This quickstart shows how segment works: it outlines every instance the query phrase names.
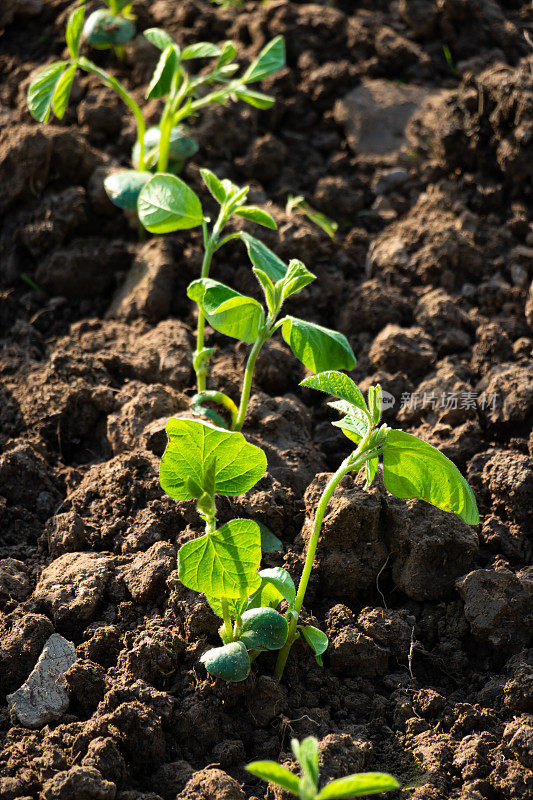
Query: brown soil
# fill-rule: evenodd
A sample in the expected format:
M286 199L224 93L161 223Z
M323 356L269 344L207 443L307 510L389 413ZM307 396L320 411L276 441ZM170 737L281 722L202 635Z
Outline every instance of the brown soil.
M290 737L318 736L325 777L378 768L422 785L409 794L418 800L525 800L533 794L533 611L531 462L533 295L529 286L533 237L531 219L533 144L533 84L528 9L520 0L419 0L303 3L274 0L225 11L204 0L135 2L140 28L165 26L182 42L235 38L249 56L278 32L286 36L289 67L269 82L278 102L270 113L236 106L209 111L195 126L201 150L183 174L202 196L198 165L251 187L255 202L270 202L280 231L263 237L283 258L300 257L320 278L292 305L321 324L338 327L349 337L359 360L354 374L364 388L377 380L398 400L385 417L440 447L466 474L478 498L482 521L477 531L421 502L405 503L386 495L379 478L369 492L347 477L331 503L306 605L307 614L331 636L323 670L303 647L295 645L282 685L272 680L273 659L261 658L247 683L230 686L208 679L197 657L217 640L217 622L204 601L181 587L175 567L176 548L200 529L194 508L164 497L156 477L166 418L184 409L193 390L190 360L194 322L184 289L200 268L200 238L197 231L139 244L122 214L107 202L100 182L107 166L126 163L135 132L121 105L91 77L79 80L64 122L40 127L30 119L23 96L32 70L61 55L68 0L44 0L40 14L28 15L39 3L8 3L0 13L2 82L0 89L0 450L0 797L57 800L235 800L276 796L242 769L251 758L290 759ZM348 450L321 398L296 386L303 373L282 342L274 341L259 361L246 432L268 452L269 473L249 495L221 504L221 519L240 512L267 524L284 542L284 552L265 554L265 565L287 565L297 579L310 521L325 474ZM409 142L385 153L353 152L337 102L367 80L423 86L432 94L409 121ZM70 708L59 722L36 731L12 725L4 698L23 683L54 630L76 643L77 661L67 674ZM217 352L212 381L235 394L247 350L211 333ZM141 94L155 54L139 44L121 68L107 53L96 56ZM300 216L285 216L287 193L299 194L341 223L334 242ZM217 278L256 293L242 248L227 246L216 262ZM405 393L457 393L458 407L399 407ZM140 289L123 290L130 266L149 275ZM43 291L31 290L20 275L30 276ZM448 66L442 46L449 47L455 64ZM483 408L482 392L495 399Z

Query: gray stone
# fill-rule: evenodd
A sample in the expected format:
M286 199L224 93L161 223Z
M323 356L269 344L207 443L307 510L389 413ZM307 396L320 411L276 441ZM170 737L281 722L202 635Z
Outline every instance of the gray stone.
M8 707L12 716L18 720L23 726L31 728L38 728L48 723L59 719L68 708L69 700L68 693L60 678L76 660L76 654L74 645L59 634L52 634L45 644L42 652L36 665L23 685L15 692L7 696Z
M372 155L392 153L400 149L406 142L405 136L407 124L425 100L436 93L428 88L412 85L398 85L394 82L382 79L365 80L335 105L334 110L335 121L344 127L349 145L357 154Z

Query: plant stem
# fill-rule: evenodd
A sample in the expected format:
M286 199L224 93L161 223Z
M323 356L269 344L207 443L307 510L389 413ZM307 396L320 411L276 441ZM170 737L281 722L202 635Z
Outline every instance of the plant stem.
M251 389L255 364L259 353L264 343L269 335L261 331L248 357L244 376L244 380L238 413L236 421L232 429L239 432L242 428L245 420Z
M169 108L165 107L160 124L159 154L158 161L158 172L166 172L168 168L170 145L170 140L172 128L172 119Z
M233 641L233 631L231 621L231 616L229 611L229 607L226 598L220 598L221 605L224 623L224 633L223 638L224 644L228 644L229 642Z
M211 234L207 239L203 260L201 274L201 278L208 277L213 254L215 250L215 243ZM205 313L199 305L198 318L197 337L196 352L200 353L204 348ZM204 392L206 388L207 364L205 369L197 370L197 393Z
M302 607L312 569L318 543L323 520L329 501L338 485L344 476L353 469L358 470L364 461L367 454L354 459L354 453L344 460L327 484L322 495L316 511L311 535L308 546L304 567L300 581L294 606L294 610L299 614ZM290 650L296 638L297 620L291 616L287 640L284 646L279 652L274 674L277 679L281 679Z

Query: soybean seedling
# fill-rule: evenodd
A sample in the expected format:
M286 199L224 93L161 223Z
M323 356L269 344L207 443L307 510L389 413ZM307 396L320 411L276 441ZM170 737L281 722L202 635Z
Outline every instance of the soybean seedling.
M83 36L89 45L96 49L112 49L121 60L124 58L124 47L135 35L135 27L133 21L136 17L132 12L133 3L129 0L104 0L107 9L99 9L91 13L87 19L83 28Z
M274 609L285 596L295 600L295 586L286 570L268 570L258 573L261 557L261 534L259 525L250 519L234 519L217 528L216 495L237 496L251 489L264 474L267 464L264 452L258 447L247 442L240 433L229 432L196 420L170 419L166 428L169 441L160 465L160 482L164 491L176 501L195 499L197 510L205 525L204 535L183 545L178 552L178 573L180 581L189 589L205 594L212 609L223 620L219 632L223 645L206 652L201 659L210 674L232 682L243 681L249 673L252 660L262 651L279 649L285 643L288 632L288 620Z
M349 798L375 794L400 788L399 783L389 774L376 772L358 773L331 781L319 790L319 765L318 742L315 737L308 737L301 742L295 739L291 741L292 752L299 763L301 773L300 777L276 762L267 760L252 762L245 767L247 771L267 782L275 784L300 798L300 800L332 800L336 798Z
M219 332L252 345L247 361L238 409L230 397L220 392L203 392L196 396L195 403L196 410L202 410L201 404L208 399L217 402L230 411L232 430L241 430L244 423L249 401L255 364L263 344L279 330L295 356L311 371L318 372L334 363L336 369L353 369L356 363L354 354L345 336L335 331L289 315L279 318L284 302L300 291L316 278L301 261L291 260L288 267L280 260L272 262L272 253L267 248L255 249L250 253L253 265L253 272L265 293L266 311L256 299L241 294L226 285L208 278L202 278L191 283L188 288L188 296L199 304L211 326ZM211 413L206 408L202 413Z
M164 172L153 176L140 192L137 206L140 223L150 232L160 234L201 226L203 230L203 244L204 252L200 278L208 279L214 253L233 238L241 238L252 248L264 248L261 242L248 234L237 231L224 236L225 228L232 217L240 217L272 229L277 227L275 220L265 210L246 204L249 187L239 187L228 180L220 180L208 169L200 169L201 175L206 186L219 205L219 213L210 230L208 226L210 219L204 216L199 198L180 178ZM205 314L203 308L199 306L196 349L193 355L193 364L197 379L198 392L205 391L209 362L214 350L204 345Z
M303 196L294 196L289 194L287 198L286 207L286 211L287 215L291 215L295 211L305 216L322 230L333 240L338 229L338 223L324 214L311 207L306 201Z
M105 181L106 192L114 204L127 211L136 211L140 190L150 178L152 170L178 172L185 159L195 153L198 148L197 143L187 135L182 123L208 106L241 100L259 109L268 109L274 104L274 98L254 90L249 86L271 75L285 64L285 51L283 38L278 36L265 46L259 55L239 77L234 76L240 65L234 61L236 47L230 40L220 47L207 42L200 42L181 49L166 31L156 28L145 30L144 35L161 53L145 95L146 99L163 98L164 105L158 126L147 130L142 110L129 91L113 76L80 54L80 49L85 9L82 5L70 15L65 32L70 59L56 62L43 70L31 83L28 90L28 106L33 117L40 122L48 122L52 111L60 120L64 115L77 68L99 77L103 84L114 90L129 108L135 118L137 129L137 140L132 152L133 169L123 170L109 175ZM190 75L185 66L190 60L214 59L213 67L197 75Z
M295 615L299 614L302 607L314 560L323 520L329 501L342 478L351 471L357 473L364 467L366 475L365 490L369 487L374 479L381 455L385 488L394 496L403 499L421 499L439 508L456 514L467 524L476 525L479 521L477 506L472 490L455 465L437 449L413 435L380 423L382 410L382 394L380 385L368 388L368 403L354 382L347 375L334 371L327 371L303 380L300 385L333 395L337 399L328 405L345 415L342 419L331 424L341 429L345 436L357 445L353 451L342 463L326 485L317 507L294 607ZM298 636L294 618L290 624L287 642L279 654L275 670L276 678L281 678L292 645Z

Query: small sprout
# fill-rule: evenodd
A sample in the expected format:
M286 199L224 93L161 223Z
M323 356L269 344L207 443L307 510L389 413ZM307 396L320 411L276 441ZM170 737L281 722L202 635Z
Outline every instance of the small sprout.
M247 771L267 782L277 785L304 800L332 800L336 798L349 798L370 795L401 788L396 779L385 773L358 773L331 781L319 790L319 764L318 741L313 737L308 737L300 743L295 738L290 742L295 757L299 763L301 773L300 777L274 761L255 761L247 765Z
M209 278L202 278L191 283L188 288L188 296L200 306L207 320L214 329L223 334L253 345L246 366L240 402L236 415L232 414L232 428L239 431L243 426L248 405L256 360L263 345L279 330L295 356L311 371L319 372L327 366L334 364L336 369L353 369L356 360L350 345L344 335L316 324L288 315L278 320L284 302L307 286L315 277L299 260L292 260L288 266L275 260L275 256L262 244L261 249L255 248L253 272L264 292L266 309L252 297L245 296L225 285ZM214 393L204 392L201 399L214 400ZM251 236L245 240L249 244Z
M228 682L239 682L245 680L249 675L251 664L247 649L244 643L240 641L235 641L221 647L211 649L201 656L200 660L205 666L208 673L214 677L218 677Z
M286 212L289 216L294 210L306 216L312 222L324 231L333 240L338 229L338 223L324 214L311 207L305 200L304 196L298 196L288 195L286 206Z
M164 233L202 225L204 246L201 280L209 281L210 268L215 252L232 239L240 238L244 241L253 240L259 247L254 249L270 251L256 239L242 232L235 232L224 236L225 228L234 217L240 217L272 229L276 229L276 222L266 210L246 204L249 187L240 187L228 180L221 180L209 170L201 169L202 181L219 205L219 213L210 231L207 226L209 220L204 217L199 198L176 176L166 173L157 174L143 187L138 200L139 219L147 230L153 233ZM199 303L199 312L196 349L193 355L193 364L197 377L198 392L205 392L209 363L213 350L204 345L205 311ZM210 399L224 406L236 422L238 412L232 400L221 393L210 393ZM223 418L210 409L205 415L218 425L224 425ZM286 266L279 260L281 266L276 273L280 277L286 272ZM199 402L197 397L193 401L193 408L198 408ZM247 311L253 311L251 305Z
M341 420L333 422L357 448L343 461L326 486L318 504L296 599L293 607L296 615L300 613L312 568L324 517L329 501L342 478L351 471L357 473L364 468L366 477L365 490L369 487L374 479L381 455L385 488L393 495L402 499L421 499L443 510L454 513L468 524L475 525L479 522L478 510L472 490L455 465L434 447L412 435L380 423L382 410L382 391L380 386L370 387L367 402L356 384L346 375L336 371L326 371L305 379L300 385L324 392L337 398L328 404L344 416ZM291 648L298 635L296 619L290 621L288 641L279 653L275 674L280 679ZM319 653L315 646L322 647L316 633L303 631L303 635L320 657L325 647Z
M167 424L168 444L160 464L160 483L166 494L179 501L195 499L197 511L205 524L205 534L184 544L178 552L178 577L185 587L205 595L212 609L224 621L219 631L224 646L207 651L201 659L210 675L230 681L243 681L249 673L251 660L248 651L255 657L260 651L280 649L287 640L289 615L283 616L273 608L288 596L293 602L295 595L294 584L284 569L270 576L269 571L258 572L261 558L261 533L258 523L248 519L233 519L218 528L216 517L216 495L237 496L251 489L266 471L266 457L261 449L246 441L240 433L227 431L197 420L171 419ZM287 592L277 592L278 599L258 609L255 601L269 581L279 581L289 588Z
M96 75L104 85L116 92L133 114L137 127L137 140L132 153L132 164L138 172L152 171L178 173L185 160L197 151L199 145L186 133L183 122L207 107L241 100L255 107L266 109L273 105L274 98L249 89L249 85L273 74L285 64L284 38L278 36L265 46L254 61L237 77L240 66L235 60L236 46L229 41L220 46L207 42L198 42L182 49L165 30L154 28L144 31L145 38L161 52L146 92L146 99L163 98L164 104L158 125L147 130L143 112L131 93L111 74L80 54L81 36L96 49L114 48L119 56L123 56L123 47L135 34L130 2L107 0L108 9L94 11L84 23L85 9L83 5L74 10L68 19L65 36L70 59L56 62L42 71L30 84L27 97L30 114L40 122L47 122L52 112L61 119L64 115L77 69ZM112 183L111 201L131 212L131 197L115 191L116 184ZM199 59L212 59L210 68L191 75L187 65ZM189 227L202 223L201 217L199 222L190 222ZM247 209L239 209L244 217ZM187 227L183 223L175 229Z

